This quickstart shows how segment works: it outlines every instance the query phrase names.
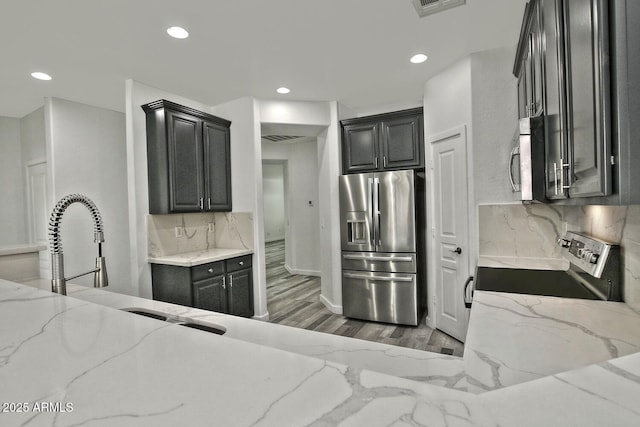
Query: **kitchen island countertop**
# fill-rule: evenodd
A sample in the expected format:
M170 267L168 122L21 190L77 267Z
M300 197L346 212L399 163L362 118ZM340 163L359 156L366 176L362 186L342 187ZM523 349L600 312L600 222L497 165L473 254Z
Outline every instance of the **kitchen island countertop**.
M165 425L361 425L564 426L634 426L640 424L640 416L634 397L640 394L640 354L636 353L477 395L255 344L224 336L218 336L143 317L6 281L0 282L0 402L26 403L30 413L0 412L0 425ZM71 403L72 411L33 411L35 402ZM513 310L508 301L503 310Z

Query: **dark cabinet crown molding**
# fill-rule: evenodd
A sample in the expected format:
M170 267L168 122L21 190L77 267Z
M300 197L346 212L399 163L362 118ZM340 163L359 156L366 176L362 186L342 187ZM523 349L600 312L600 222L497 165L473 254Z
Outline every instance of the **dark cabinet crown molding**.
M226 127L230 127L231 121L182 105L162 99L140 106L146 114L163 108L167 108L176 111L191 115L200 119L210 121Z
M387 120L402 117L413 115L423 114L423 106L414 108L396 111L388 113L383 113L374 115L351 118L342 120L340 123L344 126L345 125L355 124L363 122L369 122Z

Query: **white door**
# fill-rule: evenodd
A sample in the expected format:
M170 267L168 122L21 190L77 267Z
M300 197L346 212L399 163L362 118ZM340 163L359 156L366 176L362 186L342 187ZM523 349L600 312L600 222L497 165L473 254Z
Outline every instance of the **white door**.
M27 186L27 195L29 234L30 243L47 245L48 237L48 223L50 206L48 201L47 184L47 163L44 161L35 161L26 164ZM47 250L41 252L39 269L41 278L45 278L50 277L50 261Z
M466 130L464 126L427 139L431 150L432 186L433 238L435 276L436 312L436 328L464 342L468 321L468 314L463 302L463 291L464 283L469 274L468 199L468 182L466 146Z

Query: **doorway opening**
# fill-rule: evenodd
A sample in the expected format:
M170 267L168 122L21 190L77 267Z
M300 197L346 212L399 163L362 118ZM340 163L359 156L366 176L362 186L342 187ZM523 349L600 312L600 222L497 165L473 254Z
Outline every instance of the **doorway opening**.
M283 137L263 136L262 145L263 169L263 198L267 309L271 321L279 320L294 313L298 316L305 316L305 307L316 304L323 305L320 301L320 285L321 255L319 249L320 224L319 215L319 191L317 141L317 137Z

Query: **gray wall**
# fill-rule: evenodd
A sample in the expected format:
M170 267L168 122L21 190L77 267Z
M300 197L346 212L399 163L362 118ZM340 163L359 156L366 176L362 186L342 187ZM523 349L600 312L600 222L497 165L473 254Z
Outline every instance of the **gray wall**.
M508 177L509 156L513 139L518 129L517 96L517 81L513 75L512 70L515 54L515 47L504 47L471 55L471 95L473 124L472 130L474 179L477 184L474 190L476 203L499 203L517 200L517 194L512 192Z
M20 119L4 117L0 117L0 239L0 246L9 246L17 244L26 243L28 239L26 217L26 207L24 185L24 170L22 156L20 128Z
M103 247L110 281L109 290L122 293L131 293L128 214L125 124L125 117L122 113L50 97L45 103L45 115L47 126L48 161L52 168L51 184L53 204L66 195L74 193L84 194L96 204L101 213L104 222L105 240ZM78 203L68 208L62 221L62 240L65 257L65 274L69 276L90 270L94 266L97 246L93 241L93 223L87 209ZM91 276L75 279L75 283L92 285Z

